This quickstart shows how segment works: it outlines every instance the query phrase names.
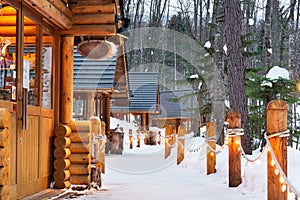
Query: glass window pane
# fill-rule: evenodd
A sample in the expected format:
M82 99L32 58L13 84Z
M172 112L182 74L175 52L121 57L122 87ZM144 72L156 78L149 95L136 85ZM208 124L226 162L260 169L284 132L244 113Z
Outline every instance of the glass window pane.
M15 48L16 42L16 10L5 1L1 1L0 20L0 49L1 47L0 56L1 56L0 61L0 100L16 101L16 69L15 65L16 57L16 46Z
M43 33L42 44L42 92L42 107L45 108L51 109L52 107L52 85L53 81L52 70L52 53L53 37L49 34L46 32Z
M36 60L37 54L37 38L36 36L38 31L38 25L33 21L27 17L25 15L24 20L24 47L23 51L24 55L23 56L24 60L23 65L23 88L29 89L28 90L28 104L31 105L38 106L39 104L39 81L38 66Z

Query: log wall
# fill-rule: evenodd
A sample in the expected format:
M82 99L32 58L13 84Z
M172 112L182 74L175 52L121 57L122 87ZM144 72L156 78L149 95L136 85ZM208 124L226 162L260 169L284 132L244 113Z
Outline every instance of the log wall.
M11 120L10 113L5 109L1 108L0 111L0 199L9 199L10 197L10 191L11 189L10 185L12 184L10 178L10 163L10 138Z

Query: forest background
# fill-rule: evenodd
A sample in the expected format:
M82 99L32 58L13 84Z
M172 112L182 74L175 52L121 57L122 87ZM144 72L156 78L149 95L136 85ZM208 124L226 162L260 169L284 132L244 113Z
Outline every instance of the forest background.
M223 132L224 126L224 118L233 110L241 113L242 119L242 126L245 132L243 139L243 147L246 153L251 154L252 150L264 145L263 135L265 130L266 106L271 100L279 98L285 100L289 107L288 112L288 126L290 130L289 145L300 150L300 114L297 110L299 99L299 91L297 87L300 73L300 32L299 28L300 14L300 3L296 0L242 0L152 0L124 0L124 17L130 20L129 31L147 27L156 27L175 30L190 37L202 46L213 59L214 66L220 71L219 77L226 88L220 96L225 96L225 109L218 112L225 115L214 116L217 124L217 132ZM196 133L202 123L212 114L212 101L203 77L199 76L193 76L198 70L175 52L184 46L178 46L174 41L174 52L169 52L164 50L147 48L133 50L127 53L128 71L146 71L159 72L160 91L187 89L180 85L183 80L191 83L193 92L196 96L197 102L197 109L193 111L194 118L193 128ZM282 78L272 79L266 77L269 70L275 66L279 66L289 71L289 79ZM223 134L219 134L218 143L223 144Z

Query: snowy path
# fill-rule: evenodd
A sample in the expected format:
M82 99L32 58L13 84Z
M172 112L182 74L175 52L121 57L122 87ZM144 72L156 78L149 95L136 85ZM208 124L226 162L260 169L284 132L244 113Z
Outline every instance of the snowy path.
M252 199L254 200L265 199L266 193L266 187L265 185L266 177L258 177L262 174L265 174L266 168L261 162L256 164L256 168L249 172L247 178L243 177L243 184L237 188L229 188L227 178L227 151L226 147L217 157L217 174L206 176L206 160L202 158L205 154L205 150L194 152L186 152L186 157L184 161L181 165L177 166L175 158L176 153L176 149L172 149L172 153L171 157L165 160L163 146L142 146L141 149L136 148L133 150L128 149L125 143L125 151L123 155L110 155L106 157L107 170L105 175L103 175L103 185L100 191L94 191L77 199L94 199L117 200L129 200L140 199L144 200L163 199L163 200L186 199L194 200L198 199L209 200L213 199L224 200L230 199L231 200ZM193 140L188 146L193 149L201 144L200 137L197 141ZM266 160L264 155L263 160Z
M205 149L198 151L191 151L199 148L203 142L204 138L193 138L186 141L186 146L185 159L178 167L176 164L176 148L172 148L172 154L168 159L164 159L164 145L150 146L144 146L141 140L142 148L136 148L136 140L134 144L134 149L129 149L128 138L125 134L124 151L123 155L110 155L106 156L106 174L102 175L102 188L98 191L83 191L84 195L77 198L80 200L94 199L117 200L151 200L155 199L164 200L177 200L181 199L196 200L265 200L267 196L267 184L266 154L263 155L261 159L252 164L242 158L242 184L236 188L228 188L228 151L227 146L217 157L217 173L207 176L206 169ZM300 178L299 174L300 158L300 151L289 148L288 155L288 176L291 182L300 190ZM294 200L294 194L290 193L289 200ZM256 157L259 152L254 152L253 157ZM126 133L128 128L125 128Z

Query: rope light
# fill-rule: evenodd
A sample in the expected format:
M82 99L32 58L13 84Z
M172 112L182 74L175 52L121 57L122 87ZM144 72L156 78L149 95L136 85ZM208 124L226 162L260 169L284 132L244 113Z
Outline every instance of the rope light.
M287 130L285 131L279 132L268 136L266 132L265 132L264 136L266 140L267 145L272 158L275 163L275 165L277 168L277 169L281 176L283 180L278 180L281 182L286 183L282 185L281 191L284 192L286 191L287 187L286 185L287 184L292 191L294 192L296 196L300 196L300 193L295 187L289 180L283 171L280 165L277 160L271 145L269 139L270 138L277 136L282 137L286 137L286 136L289 131Z
M238 129L228 129L227 132L228 137L236 137L237 144L239 145L239 150L241 151L242 155L242 157L246 159L248 162L252 162L252 163L257 161L257 160L261 159L261 158L265 152L265 146L259 155L255 158L254 159L250 159L246 154L241 144L241 140L240 142L238 135L239 136L244 134L244 130L240 128L236 128Z

